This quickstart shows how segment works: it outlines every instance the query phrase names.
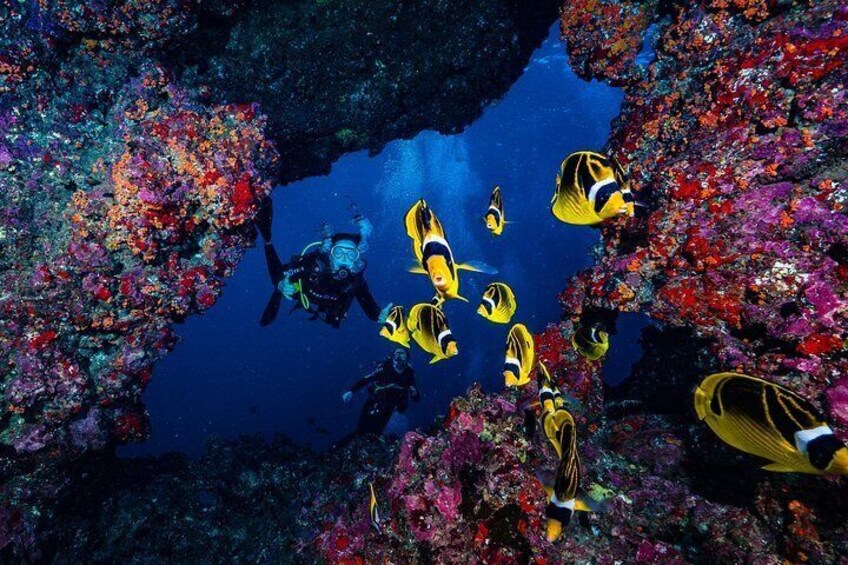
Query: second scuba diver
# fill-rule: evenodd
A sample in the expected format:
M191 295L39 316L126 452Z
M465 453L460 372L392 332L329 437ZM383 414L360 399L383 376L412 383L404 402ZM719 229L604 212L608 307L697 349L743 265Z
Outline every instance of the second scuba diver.
M360 233L332 233L326 230L322 241L311 244L298 256L294 256L289 263L283 265L271 242L271 228L272 208L270 199L265 199L258 214L256 225L263 239L267 266L274 289L259 324L265 327L276 319L283 298L296 302L291 311L301 308L312 314L312 320L319 319L338 329L355 297L368 318L382 324L390 311L392 303L381 309L371 293L364 277L366 262L362 256L367 249L367 240L371 230L369 221L360 215L353 219Z
M360 379L348 390L343 394L342 399L346 403L352 399L353 393L367 386L369 395L362 409L358 425L356 430L338 442L336 446L343 446L357 435L370 434L378 435L382 433L395 411L402 413L407 409L409 398L418 403L420 395L416 387L414 371L409 364L409 353L407 349L397 348L375 371Z

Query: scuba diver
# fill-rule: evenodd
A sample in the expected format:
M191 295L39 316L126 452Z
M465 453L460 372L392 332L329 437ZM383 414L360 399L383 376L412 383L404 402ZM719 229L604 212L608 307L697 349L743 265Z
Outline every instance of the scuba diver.
M409 364L409 353L407 349L397 348L375 371L360 379L342 395L342 400L346 403L350 402L355 392L367 386L369 395L362 409L358 425L355 431L342 439L335 445L343 446L356 436L366 434L381 434L395 411L402 413L408 408L410 398L417 403L420 399L420 395L415 385L414 371Z
M323 240L308 245L300 255L296 256L287 264L282 263L271 241L272 203L268 197L263 202L257 215L256 226L263 239L267 266L274 289L260 321L260 326L266 326L276 319L283 298L296 302L289 313L301 308L312 314L311 320L319 319L337 329L347 314L353 299L357 300L368 318L382 324L392 307L391 303L381 310L370 291L364 277L366 262L362 256L367 249L371 226L367 219L360 215L353 217L360 233L334 233L325 225Z

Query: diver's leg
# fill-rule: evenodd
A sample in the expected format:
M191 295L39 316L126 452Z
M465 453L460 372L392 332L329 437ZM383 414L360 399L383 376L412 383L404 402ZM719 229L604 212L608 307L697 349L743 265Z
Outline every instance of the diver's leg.
M362 434L369 434L380 435L386 426L392 415L392 410L384 405L369 400L363 410L358 431Z

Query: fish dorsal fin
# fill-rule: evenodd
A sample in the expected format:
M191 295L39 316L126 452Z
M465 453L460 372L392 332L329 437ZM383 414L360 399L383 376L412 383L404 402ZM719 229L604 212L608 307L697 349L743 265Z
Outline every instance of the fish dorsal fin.
M487 274L492 275L498 274L498 270L491 266L481 261L468 261L470 262L461 263L456 266L457 270L462 270Z

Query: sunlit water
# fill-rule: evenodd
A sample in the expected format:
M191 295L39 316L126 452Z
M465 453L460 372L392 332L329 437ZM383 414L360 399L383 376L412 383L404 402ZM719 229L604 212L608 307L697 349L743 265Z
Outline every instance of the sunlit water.
M471 273L461 274L461 291L472 303L450 301L445 308L461 353L455 358L429 366L429 355L413 347L413 364L423 399L388 427L396 433L427 425L476 380L488 391L504 386L501 371L507 327L491 324L475 313L483 289L492 279L509 283L515 290L520 305L515 319L537 332L562 315L556 297L573 273L591 264L589 249L599 241L597 229L570 227L555 220L548 210L560 161L572 150L602 148L621 102L622 92L604 85L581 81L570 70L556 27L506 97L458 136L424 132L413 139L392 142L379 155L349 154L334 164L331 174L278 188L274 194L274 242L283 260L300 252L306 244L320 238L321 223L326 221L339 230L352 231L351 214L364 213L375 224L366 277L378 302L408 305L429 299L434 293L426 278L406 272L414 257L401 219L415 199L425 197L443 222L458 261L482 260L500 270L495 277ZM261 246L249 251L215 307L176 329L183 340L172 354L159 363L144 398L154 426L149 441L121 449L125 456L175 450L199 454L207 437L281 432L322 449L355 427L364 393L347 406L340 401L343 390L388 354L395 345L378 336L378 326L366 318L356 303L339 331L309 320L301 312L288 316L285 304L275 324L262 329L257 322L271 291ZM637 337L642 321L622 318L604 374L611 382L623 379L638 354ZM514 221L498 239L486 231L482 218L493 185L501 185L508 219Z

